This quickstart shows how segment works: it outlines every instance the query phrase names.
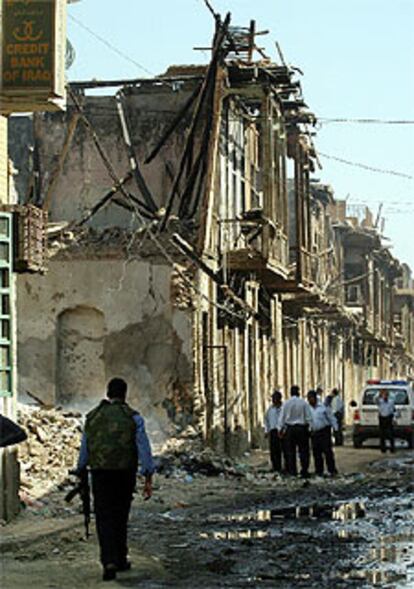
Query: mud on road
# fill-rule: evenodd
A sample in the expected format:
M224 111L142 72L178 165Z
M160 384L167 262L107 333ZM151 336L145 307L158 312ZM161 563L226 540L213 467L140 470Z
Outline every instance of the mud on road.
M138 587L154 588L169 587L214 587L343 588L388 587L403 589L414 587L414 454L406 452L394 458L375 462L361 474L346 474L334 479L312 479L308 481L273 478L264 466L257 466L250 476L242 478L206 477L197 476L185 479L158 477L156 494L152 503L135 500L130 527L130 544L133 569L117 576L117 581L103 584L100 579L96 540L94 536L87 542L83 540L79 517L69 516L63 531L53 532L53 517L50 518L50 535L19 541L18 537L5 544L1 565L1 589L51 588ZM32 518L48 519L40 514Z

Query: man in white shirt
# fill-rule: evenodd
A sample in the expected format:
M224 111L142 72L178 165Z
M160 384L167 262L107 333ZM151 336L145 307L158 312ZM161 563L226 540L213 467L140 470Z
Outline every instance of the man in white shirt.
M309 405L304 399L300 398L300 388L295 385L291 387L291 398L283 404L280 416L280 430L286 437L287 467L288 473L293 476L297 476L297 461L296 456L298 448L301 468L301 473L302 478L308 478L309 460L309 429L312 424L312 416Z
M323 476L324 472L324 459L329 473L332 477L337 473L332 444L332 437L331 428L335 431L338 429L338 425L330 407L327 406L319 401L317 395L316 391L310 390L307 396L312 415L311 437L312 441L312 445L315 467L315 473L319 476Z
M332 401L331 402L331 408L334 416L338 424L338 429L334 431L335 446L343 446L343 431L344 409L344 403L340 395L338 388L333 388L331 392Z
M388 390L382 389L376 399L378 408L379 418L380 442L381 453L386 453L386 439L389 439L390 443L390 450L393 454L395 450L394 439L394 433L393 422L396 411L393 399L390 399Z
M279 426L279 422L282 406L282 395L280 391L275 390L272 395L272 404L268 409L265 415L264 422L265 432L269 439L270 456L273 470L280 473L282 472L282 455L284 455L284 440L279 435L280 428ZM286 456L285 458L285 464L286 462Z

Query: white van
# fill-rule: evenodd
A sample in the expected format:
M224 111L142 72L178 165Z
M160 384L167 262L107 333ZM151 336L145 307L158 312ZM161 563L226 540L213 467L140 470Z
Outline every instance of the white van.
M408 442L408 447L412 449L414 446L414 393L412 385L408 381L400 380L388 380L370 379L367 383L360 396L359 402L353 410L353 444L355 448L360 448L365 440L371 438L379 438L379 424L377 400L380 391L386 389L389 393L389 397L394 400L396 411L396 416L394 422L394 430L395 438L399 438Z

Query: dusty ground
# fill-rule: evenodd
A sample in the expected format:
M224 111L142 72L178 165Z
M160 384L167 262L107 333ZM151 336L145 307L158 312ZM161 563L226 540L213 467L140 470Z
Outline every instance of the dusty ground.
M28 510L13 524L2 529L1 589L47 588L144 587L148 588L175 587L240 587L317 588L414 587L414 453L400 450L393 456L382 457L377 448L353 449L347 446L337 452L340 475L336 480L314 479L309 480L274 479L269 473L265 454L257 452L244 460L251 464L247 476L242 478L228 477L157 477L155 497L145 504L138 495L135 499L130 528L130 545L133 570L119 575L116 582L102 584L95 534L87 542L83 540L82 517L67 510L62 496L51 496L42 508Z

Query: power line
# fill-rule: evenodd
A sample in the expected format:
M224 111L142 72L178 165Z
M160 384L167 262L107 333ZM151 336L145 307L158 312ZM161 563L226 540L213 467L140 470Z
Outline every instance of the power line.
M330 123L369 124L399 125L414 125L414 120L383 119L367 118L334 118L322 117L318 116L318 122L323 123Z
M115 46L104 38L95 32L75 17L69 13L69 18L79 26L89 33L92 36L122 58L131 63L137 67L151 76L157 75L147 69L147 68Z
M362 163L351 161L346 159L331 155L318 151L318 156L351 166L360 168L369 171L396 176L412 180L414 179L414 176L401 172L397 171L379 168L375 167Z

